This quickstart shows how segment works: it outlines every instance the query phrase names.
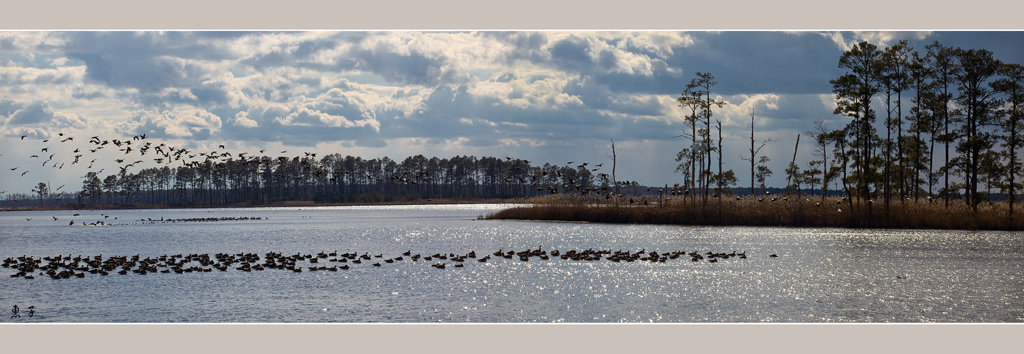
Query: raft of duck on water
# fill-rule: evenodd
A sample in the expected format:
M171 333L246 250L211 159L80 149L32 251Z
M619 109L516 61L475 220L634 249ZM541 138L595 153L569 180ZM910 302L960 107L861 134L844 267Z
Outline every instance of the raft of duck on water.
M383 254L370 255L368 251L361 254L354 252L339 253L335 251L328 253L283 255L277 252L268 252L261 258L257 253L216 253L212 257L208 254L168 255L142 258L138 255L130 256L75 256L35 257L23 256L5 258L0 266L17 270L9 277L21 277L34 280L36 274L54 279L84 278L86 273L104 275L115 273L122 274L175 273L179 274L197 272L226 271L230 268L247 272L275 269L295 272L312 271L334 271L351 269L365 263L374 267L408 260L414 262L422 261L432 262L431 267L444 269L450 266L456 268L464 267L468 258L483 264L492 258L517 259L524 263L532 259L545 260L556 259L574 261L596 261L664 263L669 260L688 259L692 262L704 262L713 263L733 259L748 259L746 252L712 252L684 251L660 252L643 250L635 252L628 251L592 250L545 251L541 246L535 250L515 251L499 250L479 258L474 250L464 254L447 253L435 253L431 255L414 254L409 250L396 257L384 258ZM777 254L770 254L768 258L777 258Z

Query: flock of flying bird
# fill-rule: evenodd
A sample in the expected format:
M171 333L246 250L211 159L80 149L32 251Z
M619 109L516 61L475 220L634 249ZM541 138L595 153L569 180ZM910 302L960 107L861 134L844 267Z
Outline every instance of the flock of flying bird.
M70 152L70 158L54 161L55 157L60 157L61 153L57 152L50 152L51 148L57 151L57 146L46 145L41 148L38 154L32 154L28 158L41 159L48 153L48 157L40 165L45 168L49 163L51 168L61 170L66 166L71 167L82 162L86 152L94 154L112 144L119 150L118 154L129 155L133 150L145 155L148 150L155 147L151 142L140 143L147 138L145 133L122 140L116 139L103 140L98 136L91 137L87 144L93 145L84 149L80 146L73 146L74 150ZM44 139L40 142L46 144L63 143L74 142L74 137L61 132L56 139ZM32 172L27 167L16 166L8 168L23 177ZM120 158L115 160L123 171L144 161L141 160L124 165L125 158ZM175 159L179 159L187 150L181 148L175 155ZM165 144L161 144L153 149L161 154ZM92 169L97 159L92 159L88 164L87 169ZM55 199L61 200L66 192L60 192ZM63 189L64 184L51 192L55 193ZM21 135L20 140L24 142L28 135ZM165 158L170 162L170 154L164 154ZM139 143L134 150L132 147L133 143ZM173 153L174 147L166 147ZM104 169L100 169L97 174L102 173ZM3 190L0 194L7 193Z
M298 273L305 271L337 272L360 267L378 267L402 261L418 263L421 259L432 267L440 269L465 267L471 259L483 264L491 259L517 259L521 262L527 262L533 259L547 261L551 259L581 262L590 262L602 260L631 263L636 262L661 263L682 258L695 262L719 263L732 259L748 259L746 252L715 252L683 251L661 252L641 250L636 252L586 249L588 250L546 251L539 247L522 251L500 250L480 257L473 251L464 254L448 253L435 253L431 255L413 254L411 249L398 256L385 258L383 254L371 255L367 252L328 253L283 255L279 252L267 252L262 258L257 253L245 253L187 254L163 255L155 257L125 256L83 256L61 255L41 258L25 256L6 258L0 266L16 270L10 277L34 279L36 275L57 279L84 278L87 273L106 276L115 273L124 275L130 272L141 275L154 273L199 273L217 271L226 271L230 268L246 272L270 270L283 270ZM770 254L768 258L777 258L777 254Z
M158 164L169 165L179 161L183 167L201 167L206 162L224 162L231 157L247 164L253 161L259 161L259 157L246 157L248 153L244 152L234 155L229 151L196 152L185 148L177 148L164 143L154 144L147 140L146 134L141 134L122 139L102 139L98 136L92 136L88 142L89 146L84 149L80 146L75 148L71 153L71 157L63 161L54 161L54 157L60 157L59 153L50 151L54 146L49 145L43 146L40 150L40 154L49 153L49 157L42 163L42 168L52 161L51 168L56 169L63 169L70 161L69 167L82 162L86 153L95 154L106 148L117 149L117 158L113 159L122 173L128 172L129 168L145 163L143 156L152 151L152 160ZM32 172L27 168L15 166L8 168L23 177ZM73 142L75 138L58 132L59 143ZM93 169L94 165L98 160L94 158L88 162L87 169ZM63 198L65 192L60 192L55 199L59 201ZM43 139L42 144L52 144L51 140L58 139ZM316 153L305 152L306 157L316 157ZM226 144L219 144L218 149L226 150ZM29 158L41 158L39 154L31 154ZM133 152L137 154L137 159L131 162L133 156ZM29 135L22 135L20 140L24 141ZM55 193L64 187L63 185L52 191ZM98 169L97 175L101 174L105 169ZM279 157L278 160L287 160L287 157ZM264 153L266 149L260 149L260 154ZM281 154L288 153L285 149ZM0 195L7 192L3 190ZM196 159L197 155L202 160Z

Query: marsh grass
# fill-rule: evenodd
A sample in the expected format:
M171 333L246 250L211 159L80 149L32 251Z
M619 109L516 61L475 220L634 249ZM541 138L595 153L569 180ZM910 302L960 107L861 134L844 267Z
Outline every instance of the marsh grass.
M976 213L963 201L951 201L948 209L942 200L908 200L891 202L887 211L882 202L852 201L830 196L822 201L821 197L769 197L722 198L720 212L717 198L710 198L706 201L676 198L672 200L645 199L635 198L631 204L627 197L609 201L571 196L548 196L529 199L523 205L510 208L485 216L484 219L503 219L648 224L769 226L901 228L924 229L1003 230L1024 230L1024 214L1017 205L1011 222L1008 204L1004 202L986 202L979 205Z

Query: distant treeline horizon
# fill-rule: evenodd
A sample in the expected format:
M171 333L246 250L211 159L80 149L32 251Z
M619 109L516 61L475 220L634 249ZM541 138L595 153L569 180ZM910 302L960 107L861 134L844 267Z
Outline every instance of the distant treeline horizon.
M41 207L107 205L142 205L161 204L171 206L269 205L274 203L304 201L318 203L375 203L424 201L430 199L480 200L525 198L555 194L574 194L598 196L687 196L698 192L679 184L656 186L642 185L635 181L613 181L609 174L602 172L603 164L552 165L533 166L530 161L516 158L461 156L442 158L417 155L398 161L387 157L371 159L333 154L317 159L315 155L272 158L265 156L217 161L221 157L213 154L204 163L194 163L190 166L144 168L133 174L127 170L103 176L91 171L87 174L79 191L54 193L42 182L33 194L9 193L0 198L0 207L8 209ZM724 188L722 195L739 197L773 195L821 196L822 191L809 188L758 187L753 190L733 184ZM847 196L843 190L827 190L828 197ZM1005 194L992 194L994 200L1005 200Z
M272 158L268 156L228 158L221 154L206 154L206 161L191 163L185 166L145 168L133 173L123 169L118 173L102 176L92 171L85 175L80 191L54 193L42 182L31 194L17 193L5 195L0 203L5 208L61 205L66 204L163 204L179 206L211 206L243 203L258 205L288 201L310 201L324 203L363 203L405 201L436 198L467 199L504 199L563 193L596 193L596 189L613 190L615 185L608 174L598 173L600 166L587 163L571 166L552 165L532 166L531 161L515 158L460 156L441 158L417 155L398 161L387 157L370 159L332 154L317 159L316 154L308 153L304 156ZM618 186L636 191L640 188L638 183L619 181Z

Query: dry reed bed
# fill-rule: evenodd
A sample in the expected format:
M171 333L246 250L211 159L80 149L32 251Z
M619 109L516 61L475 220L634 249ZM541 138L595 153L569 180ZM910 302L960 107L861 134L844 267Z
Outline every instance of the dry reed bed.
M961 201L951 201L948 209L942 200L911 200L891 202L887 211L882 202L852 201L835 198L805 197L771 200L771 198L722 198L720 212L718 198L709 198L705 201L679 198L664 201L636 199L630 204L628 198L611 201L570 196L550 196L526 200L528 204L507 209L488 215L485 219L504 219L562 221L578 221L604 223L703 225L826 227L851 227L985 230L1024 230L1024 213L1018 204L1011 221L1007 202L981 203L975 211Z

